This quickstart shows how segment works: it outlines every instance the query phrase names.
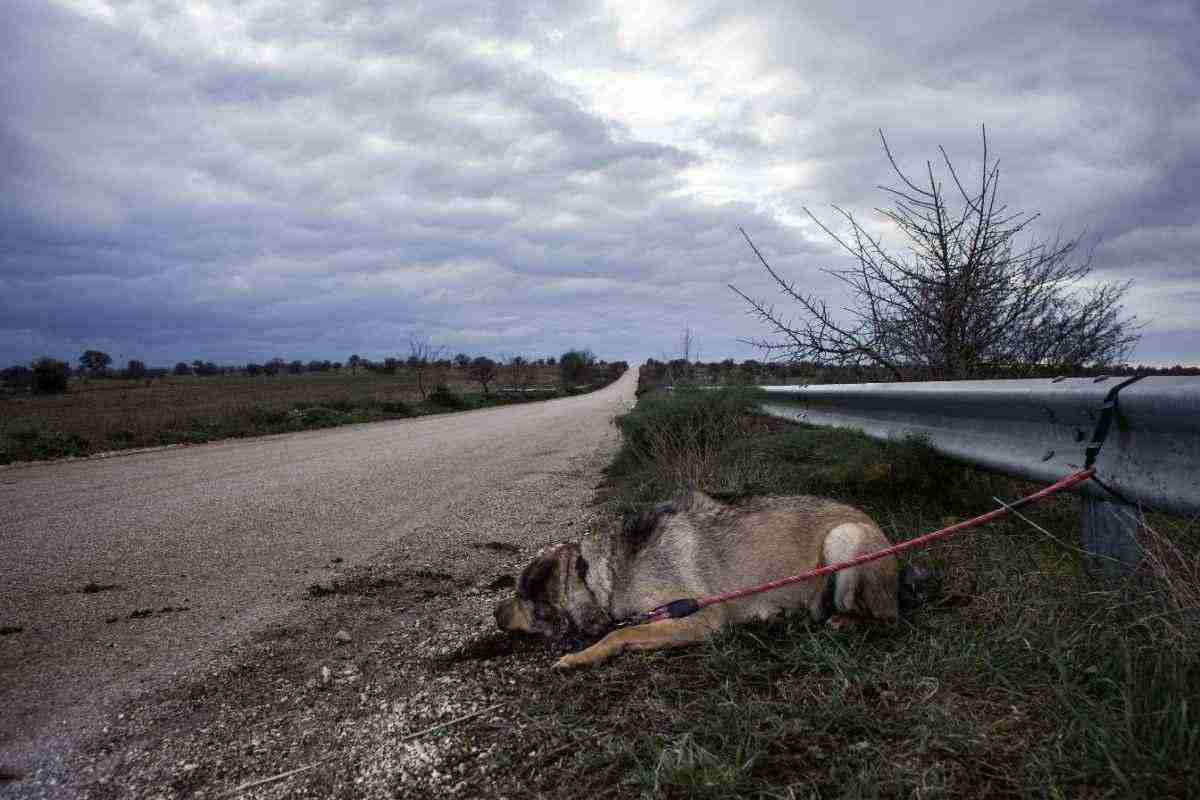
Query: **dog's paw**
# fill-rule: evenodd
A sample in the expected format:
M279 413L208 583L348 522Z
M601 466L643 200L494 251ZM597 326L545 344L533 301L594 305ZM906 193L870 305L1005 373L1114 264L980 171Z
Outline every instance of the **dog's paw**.
M565 671L584 666L587 662L574 653L562 656L553 664L552 668L557 671Z

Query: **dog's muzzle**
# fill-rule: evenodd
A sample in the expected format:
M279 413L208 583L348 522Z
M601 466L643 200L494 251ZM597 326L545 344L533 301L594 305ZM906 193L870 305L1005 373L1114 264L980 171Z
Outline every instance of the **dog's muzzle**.
M518 599L509 599L499 604L496 608L494 614L497 625L501 630L533 633L532 622L529 612Z

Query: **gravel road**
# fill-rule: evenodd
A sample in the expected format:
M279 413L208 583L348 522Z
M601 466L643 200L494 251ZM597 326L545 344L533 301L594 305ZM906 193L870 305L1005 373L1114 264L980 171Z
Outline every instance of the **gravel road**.
M612 385L590 395L516 406L93 459L0 468L0 564L0 793L18 796L74 796L85 791L77 773L80 752L116 730L139 699L167 697L176 688L228 669L267 632L290 626L296 640L330 642L326 631L303 630L315 596L337 595L340 625L354 626L354 603L387 595L392 604L358 616L382 626L408 612L410 625L419 626L424 602L439 598L458 607L465 624L487 629L488 581L523 561L543 543L575 537L596 521L589 501L619 441L611 418L634 404L636 369ZM105 785L117 759L89 759L86 784ZM354 580L361 586L353 598L343 589ZM153 740L154 730L143 728L138 736Z

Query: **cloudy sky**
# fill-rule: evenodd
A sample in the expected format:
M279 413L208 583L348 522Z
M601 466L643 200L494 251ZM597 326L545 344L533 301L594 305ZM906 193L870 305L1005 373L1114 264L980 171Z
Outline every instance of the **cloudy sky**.
M46 354L73 360L87 347L157 365L198 358L216 361L406 355L410 334L470 354L551 354L582 345L611 360L673 354L685 325L694 329L703 359L755 356L739 339L767 334L726 284L770 300L773 290L737 230L743 225L775 267L807 289L826 290L821 268L847 264L800 208L832 221L831 203L845 206L887 235L872 207L887 203L877 184L892 182L876 130L883 128L901 166L918 175L941 144L964 172L979 168L981 123L1001 168L1001 197L1013 209L1039 212L1038 237L1087 232L1097 280L1134 279L1126 308L1147 323L1134 361L1200 363L1200 12L1195 2L848 2L828 0L747 3L313 0L8 0L0 35L0 367Z

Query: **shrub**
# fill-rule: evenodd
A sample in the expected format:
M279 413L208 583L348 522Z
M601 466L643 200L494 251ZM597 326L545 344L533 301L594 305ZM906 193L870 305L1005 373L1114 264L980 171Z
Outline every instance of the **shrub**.
M53 393L61 393L67 391L68 373L68 365L64 362L48 357L42 357L33 362L32 366L33 378L33 390L38 393L48 394Z
M415 412L413 408L403 401L399 400L382 401L379 406L381 411L386 414L405 417L414 416Z
M32 372L29 368L22 365L15 365L0 371L0 379L6 385L13 388L26 387L30 385L32 381Z
M445 383L439 383L430 393L427 399L429 403L449 409L462 409L468 406L463 397L453 392Z
M336 411L344 413L349 413L355 410L357 405L351 398L347 396L335 398L329 400L324 403L325 406Z
M303 410L301 418L304 427L328 427L340 425L349 421L346 415L331 408L323 406L317 406Z
M560 373L564 381L569 384L575 384L586 383L590 380L592 368L595 362L595 357L589 349L567 351L563 354L558 362Z
M84 455L90 451L90 442L77 434L46 430L35 423L7 429L4 443L0 450L0 463L16 461L41 460Z
M251 420L255 426L259 428L270 429L278 428L287 424L289 417L289 413L287 410L272 408L265 406L257 406L251 410L250 415Z

